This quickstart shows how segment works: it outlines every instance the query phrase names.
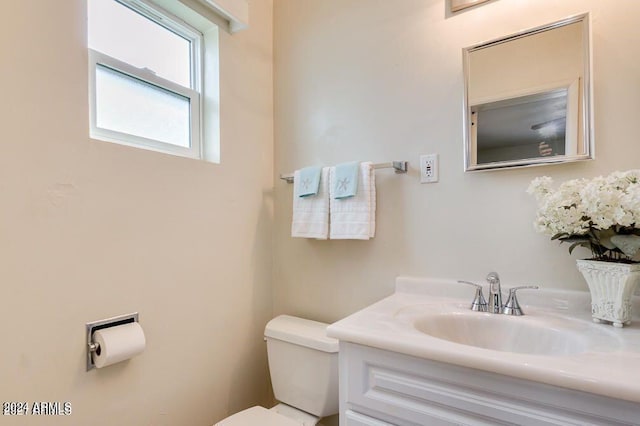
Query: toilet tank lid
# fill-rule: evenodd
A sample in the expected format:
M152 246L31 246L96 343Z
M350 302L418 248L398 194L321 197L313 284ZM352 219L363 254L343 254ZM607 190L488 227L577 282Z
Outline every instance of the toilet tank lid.
M338 340L325 335L328 324L286 315L280 315L267 323L265 330L265 337L284 341L322 351L333 353L338 352Z

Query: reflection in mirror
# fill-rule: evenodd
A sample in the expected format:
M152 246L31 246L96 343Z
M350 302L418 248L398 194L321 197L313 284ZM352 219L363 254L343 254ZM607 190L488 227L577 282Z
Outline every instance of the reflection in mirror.
M476 141L477 163L484 164L505 161L513 161L571 154L577 154L576 134L577 118L577 96L569 97L570 87L564 87L544 92L516 97L500 101L471 105L472 139Z
M465 167L466 171L524 166L590 159L593 153L591 124L588 31L588 14L573 18L465 49Z

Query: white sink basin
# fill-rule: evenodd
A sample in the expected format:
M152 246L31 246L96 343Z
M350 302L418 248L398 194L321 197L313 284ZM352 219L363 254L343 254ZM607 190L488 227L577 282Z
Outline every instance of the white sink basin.
M328 327L327 335L341 340L405 355L484 371L615 398L630 400L640 404L640 316L636 315L631 325L622 329L591 322L590 293L545 289L521 295L525 316L514 316L476 312L469 310L472 292L455 281L442 279L401 277L397 280L394 294ZM633 302L634 312L640 313L640 298L634 297Z
M418 317L414 323L414 327L421 332L437 338L457 343L491 350L536 355L572 355L584 352L590 348L588 342L574 324L564 324L560 327L545 321L541 322L529 318L468 311L469 312L457 312L428 314Z

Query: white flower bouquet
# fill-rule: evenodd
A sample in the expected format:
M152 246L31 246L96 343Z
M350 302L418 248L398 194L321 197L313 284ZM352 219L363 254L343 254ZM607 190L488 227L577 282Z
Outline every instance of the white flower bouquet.
M570 243L569 252L580 246L590 249L594 260L627 263L638 263L635 257L640 251L640 170L631 170L626 172L615 172L605 177L598 177L591 179L577 179L564 182L556 189L552 188L552 179L548 177L540 177L533 180L527 191L536 197L538 204L537 216L534 225L538 232L549 235L551 239Z

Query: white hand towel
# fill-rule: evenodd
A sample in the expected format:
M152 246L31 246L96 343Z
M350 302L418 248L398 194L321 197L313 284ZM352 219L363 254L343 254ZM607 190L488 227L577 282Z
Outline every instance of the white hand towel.
M364 162L360 164L359 179L356 195L349 198L335 199L333 192L333 185L330 185L330 213L331 217L330 230L330 239L354 239L367 240L375 236L375 220L376 200L375 177L373 165L371 162ZM335 176L335 168L331 167L329 173L329 180L332 181Z
M317 195L303 197L295 196L299 193L298 187L301 183L300 174L300 170L294 171L293 212L291 231L292 237L328 239L329 223L329 167L324 167L321 172L319 188Z

